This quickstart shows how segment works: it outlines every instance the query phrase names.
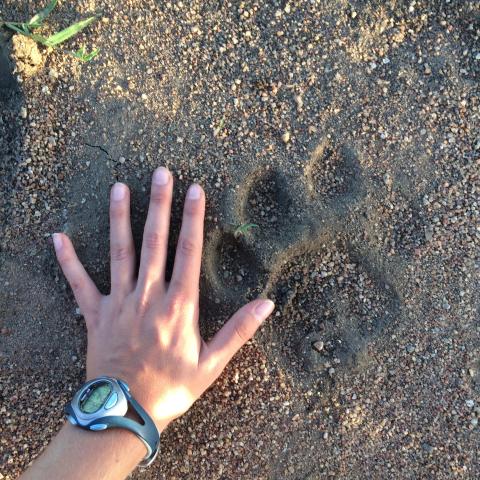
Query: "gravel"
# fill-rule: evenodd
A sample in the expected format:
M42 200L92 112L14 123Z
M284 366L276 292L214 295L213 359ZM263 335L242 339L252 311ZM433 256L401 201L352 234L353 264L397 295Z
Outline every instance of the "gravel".
M61 49L48 51L19 36L0 35L0 270L1 406L0 476L12 480L41 450L61 424L62 407L83 378L85 343L84 323L53 257L50 234L61 229L70 233L89 272L104 291L108 291L108 187L119 179L132 187L134 203L133 230L138 245L148 202L149 175L155 166L167 165L177 178L171 251L178 233L182 195L191 181L201 182L208 196L201 321L205 336L213 333L244 300L261 292L277 298L278 311L200 401L164 433L160 458L146 473L134 473L134 479L178 479L457 478L479 478L480 357L479 300L480 232L479 11L476 1L342 2L300 0L296 2L183 2L83 1L58 5L48 24L51 31L94 12L100 19ZM45 2L5 0L0 8L1 18L25 19ZM67 53L85 44L102 50L93 62L82 63ZM232 234L243 222L260 225L239 239Z

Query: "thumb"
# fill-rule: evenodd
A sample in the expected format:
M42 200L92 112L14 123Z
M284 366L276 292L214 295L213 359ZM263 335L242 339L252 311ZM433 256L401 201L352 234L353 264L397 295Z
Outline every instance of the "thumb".
M205 346L202 352L200 360L201 365L207 370L207 374L213 375L212 381L217 378L231 359L246 342L251 339L264 320L271 314L275 306L271 300L265 299L258 299L251 302L239 309Z

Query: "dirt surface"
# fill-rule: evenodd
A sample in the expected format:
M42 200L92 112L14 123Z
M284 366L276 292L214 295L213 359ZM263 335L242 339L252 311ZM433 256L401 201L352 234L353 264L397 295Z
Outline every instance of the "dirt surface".
M0 329L1 335L0 478L12 479L36 457L62 423L62 407L83 380L86 328L54 258L50 235L57 230L70 234L85 265L104 292L108 292L108 188L117 180L129 183L134 195L134 234L138 247L145 218L151 170L166 164L177 177L173 229L178 232L182 195L190 182L199 181L207 191L208 201L202 285L202 329L208 337L246 300L262 293L276 299L277 311L254 340L238 355L215 386L164 434L160 457L149 470L132 475L144 479L256 479L316 480L322 478L479 478L480 354L480 126L479 115L480 27L478 2L465 0L371 1L324 0L263 2L88 0L60 3L47 25L50 32L95 12L100 19L61 50L38 49L0 30ZM28 19L44 2L3 0L0 18ZM84 44L102 51L91 63L81 63L68 53ZM240 237L233 232L245 222L259 225Z

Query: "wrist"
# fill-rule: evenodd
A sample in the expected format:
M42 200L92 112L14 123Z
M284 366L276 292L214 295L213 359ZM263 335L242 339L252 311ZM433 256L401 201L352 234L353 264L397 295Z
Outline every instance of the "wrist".
M98 456L105 454L112 454L114 458L121 455L125 455L124 452L128 452L125 458L127 461L135 466L140 462L145 455L146 448L139 438L133 433L125 429L114 428L99 432L94 432L74 426L67 421L62 428L60 434L67 443L73 443L82 447L88 443L88 447L93 451L98 452Z
M160 435L161 435L166 428L167 428L170 423L170 421L164 420L157 420L151 415L151 411L147 408L144 407L147 412L150 416L152 420L153 420ZM125 416L129 418L138 422L140 420L139 419L135 412L129 410ZM143 408L143 403L142 406Z
M86 383L97 378L107 376L122 380L127 383L132 396L141 406L155 424L160 435L176 417L166 416L160 416L165 412L169 409L160 407L161 402L158 398L165 392L159 392L158 388L153 391L145 387L145 382L141 381L129 372L121 370L109 368L87 368ZM128 411L125 416L134 420L140 420L138 416L130 406Z
M134 434L145 446L147 451L140 465L147 466L153 462L159 450L160 442L160 433L156 424L149 413L139 401L133 396L129 386L125 381L117 377L102 376L91 379L82 385L65 408L65 412L70 423L90 432L103 432L107 430L125 430Z
M66 422L49 446L35 462L22 476L22 480L35 480L41 478L52 478L66 480L82 480L86 478L93 479L112 480L120 478L126 478L136 467L145 455L145 447L139 439L129 431L120 429L111 429L100 432L91 432L72 425Z

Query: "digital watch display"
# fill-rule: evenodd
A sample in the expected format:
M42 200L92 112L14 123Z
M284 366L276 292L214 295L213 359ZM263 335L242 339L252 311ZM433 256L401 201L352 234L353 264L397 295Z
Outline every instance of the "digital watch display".
M147 454L140 465L147 466L152 463L158 453L160 441L160 435L152 419L136 400L131 395L128 384L122 380L111 377L99 377L84 384L77 392L65 409L68 421L72 424L91 431L99 431L111 428L123 428L131 431L137 435L147 448ZM130 418L125 417L130 405L143 421L143 425Z
M98 382L89 387L83 394L81 398L79 403L80 409L83 413L91 414L96 412L102 407L112 391L112 387L110 383L106 382Z

